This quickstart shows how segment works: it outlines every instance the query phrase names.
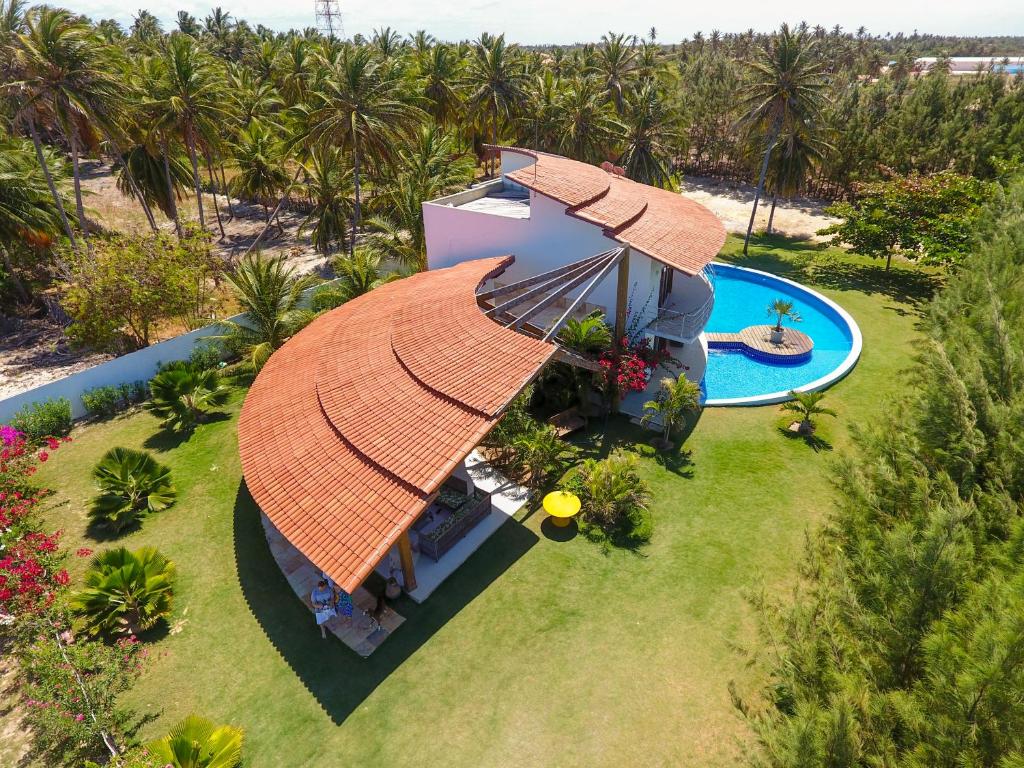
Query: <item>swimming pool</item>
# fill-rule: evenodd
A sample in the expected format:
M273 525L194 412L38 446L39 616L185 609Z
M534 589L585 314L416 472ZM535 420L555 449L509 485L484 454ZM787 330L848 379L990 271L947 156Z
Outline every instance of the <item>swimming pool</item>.
M858 359L863 344L860 331L852 317L831 300L797 283L761 271L714 263L715 304L705 330L709 333L738 333L746 327L770 323L765 307L777 297L792 300L803 321L799 323L783 323L804 332L812 339L814 346L809 358L797 363L771 363L757 360L740 350L710 349L703 384L706 395L706 405L752 405L772 403L789 399L788 392L795 389L808 391L827 387L850 371Z

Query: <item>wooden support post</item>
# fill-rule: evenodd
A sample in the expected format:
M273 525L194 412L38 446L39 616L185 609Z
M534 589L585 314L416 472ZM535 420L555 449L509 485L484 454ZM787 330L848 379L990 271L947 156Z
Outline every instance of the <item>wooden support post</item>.
M613 348L620 351L620 343L626 332L626 328L629 294L629 272L630 246L626 244L623 248L623 254L618 266L617 277L616 314L615 318ZM611 406L611 411L616 414L619 410L619 404L621 395L616 388L614 397Z
M417 586L410 538L408 532L404 532L399 539L398 543L405 591L410 592L415 590Z

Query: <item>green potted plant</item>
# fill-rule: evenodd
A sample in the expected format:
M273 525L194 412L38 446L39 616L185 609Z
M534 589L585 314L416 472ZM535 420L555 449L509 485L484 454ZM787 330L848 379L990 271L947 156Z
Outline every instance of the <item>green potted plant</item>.
M767 314L770 316L775 316L775 324L771 331L771 344L779 344L783 343L785 330L782 324L784 319L788 319L794 322L801 322L803 318L796 312L793 301L777 298L770 303L767 308Z

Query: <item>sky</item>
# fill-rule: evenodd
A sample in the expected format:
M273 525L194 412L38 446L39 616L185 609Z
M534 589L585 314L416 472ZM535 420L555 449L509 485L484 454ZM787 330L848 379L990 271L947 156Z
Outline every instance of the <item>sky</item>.
M472 39L482 32L505 33L508 40L524 44L567 43L598 40L606 31L646 34L653 25L661 42L674 42L700 31L770 31L784 21L794 23L803 20L830 28L837 23L851 31L864 24L874 34L921 31L939 34L982 35L1024 35L1024 0L847 0L838 3L821 0L729 0L725 2L682 0L464 0L456 3L423 0L339 0L345 35L368 34L376 27L389 26L403 34L423 29L443 40ZM113 18L128 26L137 8L145 8L162 20L166 29L172 27L178 10L188 10L201 20L216 2L235 17L282 31L314 25L314 0L64 0L50 0L96 19Z

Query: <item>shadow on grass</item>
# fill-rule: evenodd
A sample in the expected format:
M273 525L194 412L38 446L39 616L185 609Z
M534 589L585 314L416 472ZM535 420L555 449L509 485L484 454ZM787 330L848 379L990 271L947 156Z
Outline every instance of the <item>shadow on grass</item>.
M404 596L390 605L406 620L370 657L363 659L334 637L323 640L308 609L295 595L270 553L257 508L243 481L239 486L234 507L233 528L236 563L242 593L253 615L270 641L335 724L341 724L391 673L531 548L538 542L536 535L515 521L505 522L424 604L417 604Z
M231 414L223 411L214 411L206 414L200 423L189 429L175 429L168 427L162 427L143 441L143 448L160 452L165 452L176 449L186 442L194 435L197 428L207 425L226 421L232 418Z
M565 542L573 539L580 533L579 528L575 520L571 520L568 525L562 526L555 525L549 516L541 522L540 528L542 533L547 539L558 542Z
M778 427L779 433L790 440L798 440L803 442L816 452L831 452L833 449L833 445L825 439L815 433L809 434L803 434L790 430L785 424Z
M579 449L582 458L604 459L617 448L629 450L654 461L664 468L683 478L692 478L694 474L692 452L683 448L701 418L702 411L687 417L684 425L673 433L671 448L656 447L654 443L659 439L660 433L634 423L624 415L609 416L604 422L593 420L590 429L574 438L573 442Z
M751 252L745 256L741 253L723 255L723 259L731 264L765 271L816 287L844 291L857 291L869 294L880 294L915 308L927 302L942 284L941 274L918 267L898 264L886 271L884 263L856 263L828 251L824 244L776 235L762 235L751 240ZM899 307L888 307L904 315L907 311Z

